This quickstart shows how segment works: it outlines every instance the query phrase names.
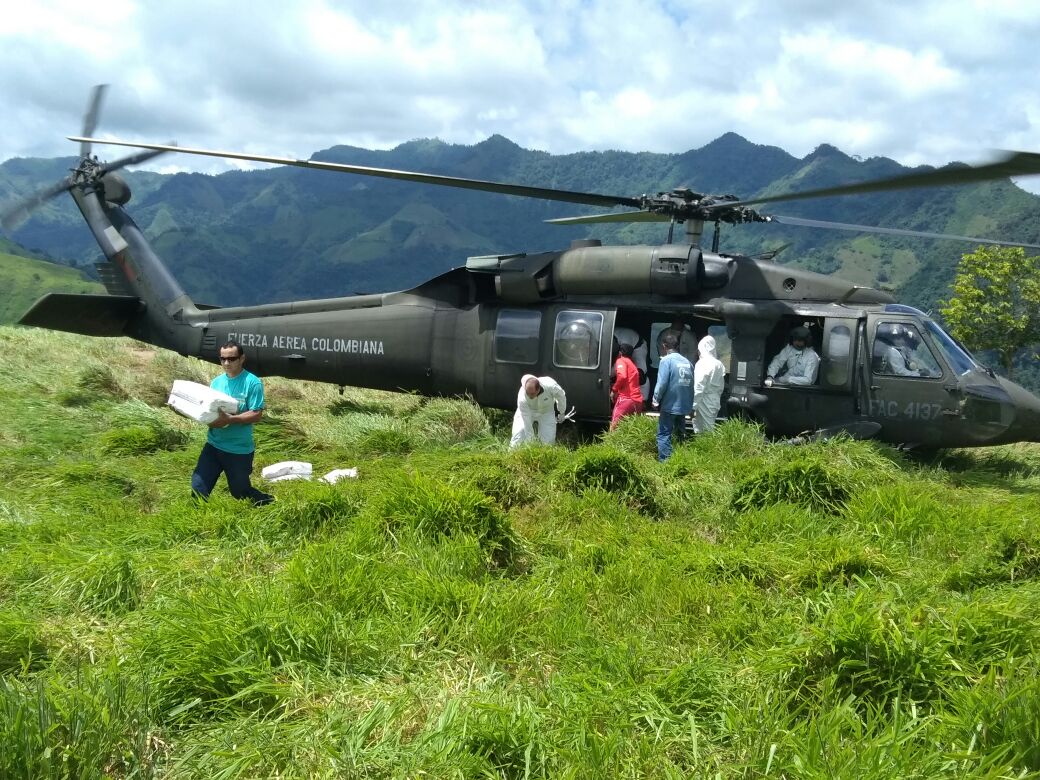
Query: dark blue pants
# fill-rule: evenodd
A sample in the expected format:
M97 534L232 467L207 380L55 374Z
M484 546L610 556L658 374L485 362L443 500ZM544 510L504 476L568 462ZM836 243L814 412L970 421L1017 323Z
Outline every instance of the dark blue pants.
M250 478L255 453L241 454L229 453L219 449L210 444L206 443L200 455L191 479L193 493L204 500L208 498L221 474L225 473L231 495L237 499L248 499L257 506L269 503L275 498L258 490L251 485Z
M669 458L672 453L672 439L674 434L680 444L686 439L685 415L671 414L660 412L657 436L658 460L663 461Z

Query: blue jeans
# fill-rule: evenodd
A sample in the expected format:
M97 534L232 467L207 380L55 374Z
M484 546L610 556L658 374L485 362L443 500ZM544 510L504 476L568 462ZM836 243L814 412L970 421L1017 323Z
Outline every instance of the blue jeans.
M679 443L684 442L686 437L685 420L685 415L660 412L657 435L658 461L668 460L672 453L672 436L676 437Z
M258 490L251 485L250 478L255 453L241 454L229 453L219 449L207 442L200 455L191 479L193 493L204 500L208 498L221 474L225 473L231 495L237 499L248 499L257 506L273 502L274 497Z

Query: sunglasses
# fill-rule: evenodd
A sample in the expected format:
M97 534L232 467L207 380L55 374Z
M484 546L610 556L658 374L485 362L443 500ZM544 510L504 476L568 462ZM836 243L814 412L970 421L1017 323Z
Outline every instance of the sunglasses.
M240 359L243 355L237 355L230 357L224 356L220 356L220 363L229 362L234 362Z

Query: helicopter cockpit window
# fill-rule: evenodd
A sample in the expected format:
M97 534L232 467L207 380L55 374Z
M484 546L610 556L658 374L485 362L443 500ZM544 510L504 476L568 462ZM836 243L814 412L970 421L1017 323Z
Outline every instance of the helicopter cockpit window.
M598 368L603 318L600 312L564 311L558 314L556 323L554 343L554 364L559 367L582 368Z
M952 337L935 322L929 319L924 322L925 328L931 335L934 341L945 356L950 366L957 375L961 375L975 368L978 364Z
M879 323L875 335L872 362L874 374L892 376L937 378L942 376L942 370L928 346L924 343L916 326L910 323Z
M495 360L499 362L532 365L538 361L541 313L537 311L505 309L499 312L495 333Z

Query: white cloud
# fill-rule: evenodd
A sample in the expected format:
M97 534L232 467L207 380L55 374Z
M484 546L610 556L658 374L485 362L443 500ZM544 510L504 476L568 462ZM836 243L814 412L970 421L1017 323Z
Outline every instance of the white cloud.
M825 141L860 156L885 155L907 164L984 160L992 148L1040 149L1040 96L1032 82L1040 17L1031 1L913 0L897 5L857 0L835 5L829 0L733 0L727 3L690 4L669 0L481 0L477 2L405 0L389 4L328 0L234 2L117 0L84 5L70 0L40 0L8 8L0 35L0 97L6 110L0 157L68 155L76 150L62 136L78 132L89 86L102 80L113 84L98 133L298 157L339 143L385 148L420 136L470 144L498 132L524 146L558 152L608 148L678 152L702 146L728 130L802 156ZM214 170L218 161L159 159L156 166Z

